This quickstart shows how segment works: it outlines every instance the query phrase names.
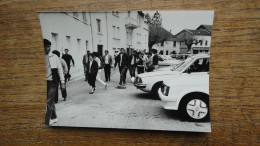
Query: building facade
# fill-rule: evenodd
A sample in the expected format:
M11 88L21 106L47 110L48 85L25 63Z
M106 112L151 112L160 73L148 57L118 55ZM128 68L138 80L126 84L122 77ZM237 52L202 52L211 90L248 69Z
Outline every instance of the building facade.
M157 49L160 54L164 55L168 55L172 52L174 52L177 54L186 54L188 53L195 54L203 52L208 52L210 51L211 39L211 35L212 25L201 25L195 30L185 29L176 34L175 37L171 38L169 38L162 44L163 43L158 43L153 46L152 48ZM187 47L184 41L182 40L185 38L190 39L192 38L196 43L193 44L190 51L188 51Z
M114 56L118 50L119 53L120 48L125 48L130 55L133 49L140 50L148 50L148 25L144 21L144 14L140 11L134 11L122 12L114 11L112 12L64 12L60 13L50 12L52 13L47 12L39 13L39 15L42 31L43 38L50 40L52 43L52 50L57 50L63 53L65 48L69 49L69 54L71 54L74 59L75 63L75 68L71 68L71 74L76 73L81 71L83 72L82 59L87 50L94 52L99 52L100 55L104 55L104 51L108 50L110 55Z

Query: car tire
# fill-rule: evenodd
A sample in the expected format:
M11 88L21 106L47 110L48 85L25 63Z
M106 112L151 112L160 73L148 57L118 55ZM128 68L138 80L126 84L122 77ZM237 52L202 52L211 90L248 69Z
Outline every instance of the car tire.
M162 84L162 82L158 82L154 84L152 88L152 93L156 99L160 99L159 96L158 91Z
M181 105L180 109L182 117L189 121L200 122L205 122L209 120L209 96L205 94L195 93L194 94L190 94L185 97L184 98L181 102L180 107Z

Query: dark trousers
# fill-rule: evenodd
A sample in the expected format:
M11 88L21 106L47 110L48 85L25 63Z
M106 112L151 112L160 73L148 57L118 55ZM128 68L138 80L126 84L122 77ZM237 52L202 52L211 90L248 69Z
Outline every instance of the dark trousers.
M67 65L68 71L66 75L65 76L65 83L68 79L69 81L71 76L70 74L69 71L70 73L70 65Z
M88 75L87 71L88 73L87 69L87 65L83 65L84 69L85 80L89 79L88 78L88 76L86 75Z
M135 65L130 65L129 68L129 72L131 77L135 77L135 73L136 67Z
M118 84L122 85L124 83L125 85L126 81L126 78L127 70L126 66L119 66L120 78L120 83Z
M137 66L138 75L139 74L144 73L144 67L141 67Z
M92 74L88 73L88 81L89 85L93 87L93 88L97 87L95 86L96 78L97 74L94 74L90 73Z
M45 125L49 125L50 118L51 119L55 119L57 118L55 106L54 102L55 94L56 91L58 87L58 82L52 81L47 81L47 100L46 104L47 108L46 109L45 121Z
M105 64L104 69L104 70L106 81L110 81L111 69L111 68L110 64Z
M56 104L58 101L58 92L59 88L58 88L60 84L60 86L61 88L61 83L60 81L56 90L54 101ZM67 97L67 93L66 88L64 89L60 88L61 92L62 93L62 97L65 98Z

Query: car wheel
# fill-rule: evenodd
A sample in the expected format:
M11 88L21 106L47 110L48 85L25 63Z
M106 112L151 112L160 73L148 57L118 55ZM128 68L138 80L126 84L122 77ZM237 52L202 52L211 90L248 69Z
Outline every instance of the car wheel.
M209 97L208 95L200 94L190 94L182 101L181 106L181 112L183 117L190 121L200 122L204 122L209 120Z
M158 82L155 84L154 85L152 89L152 94L156 97L154 98L159 99L159 96L158 91L162 84L162 82Z

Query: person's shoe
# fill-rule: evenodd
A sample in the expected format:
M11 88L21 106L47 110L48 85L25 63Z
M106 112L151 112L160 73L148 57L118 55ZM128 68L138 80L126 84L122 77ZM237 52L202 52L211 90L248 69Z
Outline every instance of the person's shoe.
M105 90L106 90L108 85L105 85Z
M58 118L54 119L50 119L49 124L49 125L53 125L54 123L58 122Z
M95 91L91 91L90 93L89 91L89 94L93 94L94 92Z
M64 98L64 101L66 101L66 98Z

